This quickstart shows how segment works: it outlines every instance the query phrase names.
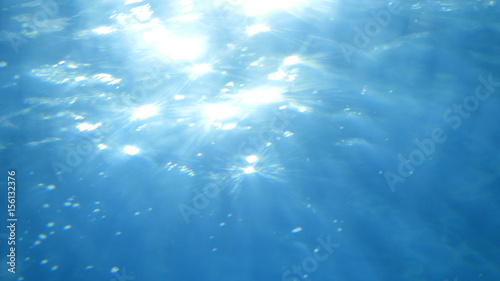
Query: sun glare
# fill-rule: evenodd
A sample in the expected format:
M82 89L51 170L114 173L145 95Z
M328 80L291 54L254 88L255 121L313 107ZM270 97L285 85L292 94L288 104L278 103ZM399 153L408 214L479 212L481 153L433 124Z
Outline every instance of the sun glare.
M258 25L254 25L247 27L246 32L248 36L252 36L259 33L264 32L268 32L272 29L267 26L260 24L256 24Z
M238 110L237 108L228 103L223 103L219 104L211 104L206 106L205 109L205 115L209 118L215 120L222 120L231 117L235 116L237 114Z
M254 90L246 91L241 94L241 99L242 103L247 104L264 104L269 103L276 102L281 100L281 90L277 88L269 88L265 89L258 89Z
M240 2L244 9L246 14L250 16L257 16L264 15L277 10L285 10L297 7L299 5L307 2L303 0L244 0Z
M288 66L296 64L300 62L300 60L298 56L290 56L286 58L285 57L283 64L286 66Z
M165 54L171 58L177 60L193 60L197 58L201 55L204 50L204 41L200 38L184 38L173 36L171 36L162 41L158 42L156 45L156 49L161 53Z
M129 155L136 155L140 151L137 147L128 145L126 146L125 146L123 150L124 152L125 153Z
M212 67L210 64L206 63L205 64L201 64L195 65L191 68L191 72L193 75L198 76L209 72L212 71Z
M256 171L254 167L252 166L248 166L250 167L243 168L244 173L248 174L253 173L257 172Z
M258 158L256 155L251 155L247 157L246 156L246 161L250 164L252 164L256 162L257 162Z
M158 114L158 110L157 106L153 105L145 105L135 109L133 112L132 120L141 119L146 119L154 116Z

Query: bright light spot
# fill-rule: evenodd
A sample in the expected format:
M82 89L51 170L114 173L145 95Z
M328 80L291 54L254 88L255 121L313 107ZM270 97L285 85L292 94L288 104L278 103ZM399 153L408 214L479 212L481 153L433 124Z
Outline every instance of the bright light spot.
M114 77L110 74L105 73L101 73L93 76L93 78L104 83L107 83L107 85L113 85L118 83L122 80Z
M259 104L275 102L280 100L281 94L281 90L273 88L269 89L262 89L247 91L242 94L241 97L242 102L246 104Z
M7 62L4 61L0 61L0 68L5 67L7 66Z
M185 12L190 12L192 10L193 6L193 4L191 0L180 0L179 2L183 7L184 5L184 7L182 11L182 12L187 13Z
M211 65L209 64L199 64L197 65L196 65L191 68L191 72L195 75L199 75L204 74L211 71L212 69Z
M289 75L287 80L285 81L289 82L292 82L296 79L297 75L298 74L291 74L293 75Z
M117 29L115 28L105 26L101 26L101 27L93 29L91 30L95 33L100 34L107 34L111 33L115 31L117 31Z
M302 3L308 3L304 0L244 0L240 2L244 8L247 15L252 15L254 16L259 15L263 15L276 10L283 9L289 9L297 6Z
M269 74L268 77L269 80L280 80L286 77L287 77L288 74L282 70L281 69L276 72Z
M290 232L293 233L297 233L302 231L302 228L300 227L298 227L294 229Z
M107 148L107 145L101 143L101 144L98 145L98 147L101 151L102 150Z
M291 65L299 63L300 60L298 56L290 56L286 58L285 57L283 64L288 66Z
M299 110L299 112L305 112L306 110L306 108L304 107L300 107Z
M187 14L185 15L184 15L172 18L171 20L173 21L184 22L190 22L194 21L199 20L201 16L198 14Z
M247 27L246 32L248 36L252 36L259 33L263 32L267 32L271 31L271 29L264 25L259 24L255 25Z
M142 2L142 0L128 0L123 4L128 5L130 4Z
M157 106L153 105L144 105L134 110L132 120L139 119L145 119L149 118L158 114L158 110Z
M234 123L229 123L231 124L227 124L222 127L222 130L229 130L233 129L238 125Z
M248 166L250 167L243 168L244 173L248 174L256 172L253 166Z
M84 76L79 76L75 78L75 81L78 82L86 79L86 77Z
M150 4L148 4L134 8L130 10L140 21L145 21L149 19L153 13L150 9Z
M124 151L126 154L133 155L137 154L140 150L136 147L128 145L124 147Z
M103 124L101 123L92 124L85 122L78 124L76 128L80 130L81 131L91 131L96 129Z
M110 272L111 274L115 273L119 271L119 268L115 266L116 267L111 268Z
M255 155L251 155L247 157L246 160L247 162L251 164L256 162L258 159L259 158Z
M53 222L49 222L46 226L46 228L50 228L54 226L56 224Z
M55 185L49 185L45 188L48 190L54 190L56 188Z
M201 54L204 49L204 41L199 38L181 38L173 36L167 39L156 44L156 47L158 51L167 55L173 59L182 60L191 60L197 58Z
M40 264L41 265L43 265L47 263L48 261L49 260L45 259L41 261Z
M205 114L209 117L213 119L217 119L220 120L228 118L233 116L238 112L237 108L236 108L231 105L227 103L223 103L219 104L215 104L207 105L205 109Z
M152 30L145 32L143 36L143 39L148 43L158 42L161 38L165 38L166 36L170 36L171 32L161 25L157 25L153 27Z
M175 95L174 98L176 100L181 100L185 99L185 96L183 95Z

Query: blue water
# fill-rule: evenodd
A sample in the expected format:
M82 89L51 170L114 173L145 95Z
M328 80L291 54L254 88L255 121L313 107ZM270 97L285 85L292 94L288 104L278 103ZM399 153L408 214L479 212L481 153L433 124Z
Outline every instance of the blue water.
M494 1L363 1L301 0L277 1L218 0L202 1L0 1L0 156L2 225L0 229L0 280L180 280L219 281L306 280L443 281L500 280L500 205L500 110L500 46L499 5ZM7 202L8 171L15 171L16 190L15 273L9 272Z

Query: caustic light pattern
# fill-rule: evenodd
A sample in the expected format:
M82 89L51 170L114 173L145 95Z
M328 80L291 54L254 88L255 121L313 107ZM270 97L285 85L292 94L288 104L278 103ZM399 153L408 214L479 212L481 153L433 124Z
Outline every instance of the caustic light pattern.
M43 116L47 120L63 118L74 124L73 128L64 127L64 131L79 131L91 142L96 151L102 152L112 162L125 160L124 156L143 157L159 167L171 162L181 165L201 161L211 163L203 149L207 144L223 151L223 142L236 137L242 143L247 142L260 161L249 166L240 160L247 153L241 144L223 164L213 162L201 170L230 170L237 178L247 174L262 175L270 179L279 178L285 169L277 158L261 157L263 153L269 153L277 143L294 135L290 128L291 120L312 113L315 106L323 103L317 95L320 85L311 85L311 79L322 71L321 58L307 53L307 36L283 33L282 20L300 21L319 11L306 9L320 3L328 8L327 1L196 1L184 0L168 5L170 13L162 15L156 4L142 1L128 1L114 9L107 18L92 21L100 24L71 32L75 43L83 47L99 40L101 50L109 50L109 56L125 56L131 60L121 68L102 67L104 63L84 61L79 57L67 56L62 60L32 68L31 76L64 88L67 94L56 97L30 97L25 100L35 111L46 106L61 110L56 114ZM270 40L276 40L287 46L283 51L281 47L268 50L261 49ZM58 175L63 176L68 169L59 168ZM92 70L96 68L107 70L97 74ZM81 110L82 106L92 106L93 110ZM164 147L176 148L166 154ZM195 164L190 170L200 170Z

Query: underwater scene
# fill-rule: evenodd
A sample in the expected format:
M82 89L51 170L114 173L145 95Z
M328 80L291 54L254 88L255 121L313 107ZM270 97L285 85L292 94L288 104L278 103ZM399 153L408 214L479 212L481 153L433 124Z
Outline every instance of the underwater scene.
M0 280L5 281L368 281L499 281L500 275L500 4L493 0L406 1L378 0L150 0L1 0L0 9Z

